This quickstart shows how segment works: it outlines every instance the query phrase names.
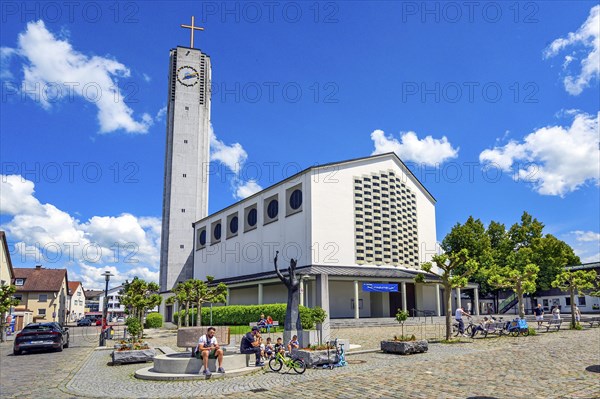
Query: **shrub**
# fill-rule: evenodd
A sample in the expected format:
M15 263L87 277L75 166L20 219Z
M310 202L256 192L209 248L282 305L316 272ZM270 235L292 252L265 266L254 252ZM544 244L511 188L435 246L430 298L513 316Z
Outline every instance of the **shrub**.
M279 321L280 325L284 324L287 304L269 304L265 305L235 305L212 307L212 325L243 325L248 326L249 323L258 321L261 314L270 315L275 320ZM302 306L299 307L301 321L303 329L314 329L314 322L312 309ZM202 307L202 322L206 327L210 322L210 307ZM195 325L197 310L196 308L189 312L188 316L190 326ZM174 313L174 323L177 323L179 317L185 317L185 310ZM183 321L182 325L186 325Z
M576 323L576 325L571 329L579 330L583 330L583 328L581 324L580 323Z
M125 323L127 327L128 332L132 338L138 338L142 331L142 327L141 323L138 318L134 317L128 317Z
M154 312L147 315L145 324L145 328L158 328L162 327L163 323L163 316L159 313Z
M532 327L528 327L528 330L529 336L533 336L537 335L537 331L536 329Z
M394 341L416 341L416 337L414 334L410 336L399 335L401 336L394 335Z

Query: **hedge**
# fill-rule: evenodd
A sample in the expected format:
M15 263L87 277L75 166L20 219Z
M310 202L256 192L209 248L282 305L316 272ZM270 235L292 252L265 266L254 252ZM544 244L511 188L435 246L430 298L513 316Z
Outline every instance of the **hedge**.
M158 328L162 327L163 323L163 316L159 313L154 312L147 315L145 323L145 328Z
M260 315L271 316L273 320L277 320L283 326L285 318L287 304L270 304L266 305L236 305L212 307L212 325L243 325L248 326L249 323L256 322L260 319ZM314 323L311 309L303 306L299 306L300 316L303 329L314 329ZM210 308L206 306L202 308L202 325L207 326L210 324ZM189 320L190 327L195 324L197 309L190 309ZM174 323L177 323L179 317L184 316L185 310L174 313ZM182 325L186 325L183 321Z

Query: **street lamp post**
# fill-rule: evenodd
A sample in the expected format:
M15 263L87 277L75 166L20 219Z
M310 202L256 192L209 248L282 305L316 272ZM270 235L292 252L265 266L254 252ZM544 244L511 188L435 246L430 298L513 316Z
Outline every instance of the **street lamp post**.
M105 278L105 292L103 308L102 322L101 333L100 332L99 346L105 346L105 332L107 324L106 321L107 317L108 305L108 286L110 277L114 275L110 273L107 269L103 274Z

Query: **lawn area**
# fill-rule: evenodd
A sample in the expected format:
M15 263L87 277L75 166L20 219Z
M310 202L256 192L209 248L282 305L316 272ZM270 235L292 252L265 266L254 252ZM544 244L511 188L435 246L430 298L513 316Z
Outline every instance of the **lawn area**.
M250 331L251 331L251 327L247 326L229 326L230 330L230 334L244 334ZM271 333L282 332L284 327L280 326L276 326L278 327L272 327L271 329Z

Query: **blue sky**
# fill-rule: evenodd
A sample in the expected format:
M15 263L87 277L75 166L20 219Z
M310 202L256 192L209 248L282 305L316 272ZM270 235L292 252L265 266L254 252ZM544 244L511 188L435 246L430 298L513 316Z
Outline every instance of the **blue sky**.
M437 235L440 242L454 224L470 216L512 225L525 209L546 224L546 231L570 243L585 262L599 260L599 196L600 164L598 148L600 6L588 1L563 2L318 2L141 2L116 3L83 3L3 2L1 32L2 85L0 154L2 165L1 228L7 231L14 265L24 267L40 263L50 267L68 267L71 280L82 280L86 289L98 285L105 266L112 269L120 280L137 275L157 280L165 135L164 109L166 105L169 50L178 45L189 45L189 32L178 25L190 23L191 14L206 30L195 35L196 46L211 56L213 71L212 123L214 132L209 208L212 213L261 187L265 187L311 165L394 151L405 161L437 200Z

